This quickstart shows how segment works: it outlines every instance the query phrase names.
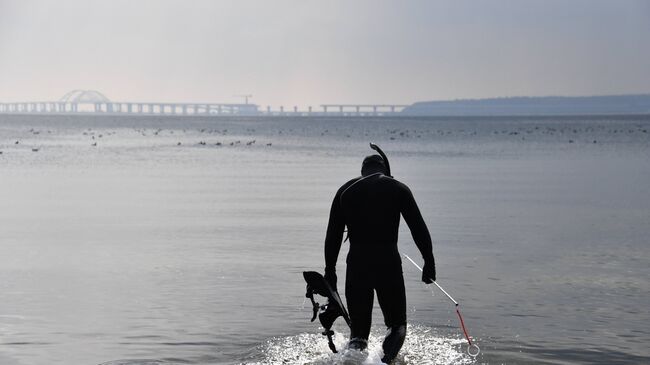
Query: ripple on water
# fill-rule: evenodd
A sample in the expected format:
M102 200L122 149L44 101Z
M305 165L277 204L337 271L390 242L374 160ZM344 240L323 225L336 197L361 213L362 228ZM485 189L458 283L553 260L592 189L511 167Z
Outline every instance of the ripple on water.
M273 338L260 347L257 360L246 364L251 365L274 364L297 364L326 365L361 364L365 365L382 364L381 357L383 353L381 345L384 335L380 330L374 330L370 338L368 350L363 352L347 350L334 354L328 348L326 339L321 334L301 334L293 336ZM394 363L399 365L414 364L472 364L476 363L474 359L465 353L464 340L448 338L437 336L433 329L418 325L409 325L409 331L403 347ZM343 349L347 342L346 336L338 332L333 339L338 349Z
M162 362L158 360L148 359L124 359L122 360L115 360L99 364L100 365L160 365L163 363Z

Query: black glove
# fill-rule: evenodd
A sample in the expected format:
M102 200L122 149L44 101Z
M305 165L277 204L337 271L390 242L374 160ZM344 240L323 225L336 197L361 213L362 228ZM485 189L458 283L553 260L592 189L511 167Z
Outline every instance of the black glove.
M331 268L326 268L324 278L326 281L334 291L337 291L337 277L335 269Z
M436 275L435 262L425 262L422 273L422 281L427 284L429 284L434 283L432 282L436 280Z

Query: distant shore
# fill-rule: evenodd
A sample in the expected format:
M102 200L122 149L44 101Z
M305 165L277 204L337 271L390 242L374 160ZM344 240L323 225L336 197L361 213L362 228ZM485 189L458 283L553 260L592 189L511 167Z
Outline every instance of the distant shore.
M431 101L417 102L401 111L404 115L435 116L518 116L526 115L533 116L576 115L650 114L650 94L632 94L626 95L587 96L569 97L554 96L540 97L517 97L439 101Z

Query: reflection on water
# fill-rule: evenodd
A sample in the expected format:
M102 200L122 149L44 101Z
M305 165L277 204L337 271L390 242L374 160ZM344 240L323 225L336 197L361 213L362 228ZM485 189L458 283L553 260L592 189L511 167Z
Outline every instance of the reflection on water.
M291 336L271 339L261 346L259 352L265 355L262 359L249 365L274 364L311 364L315 365L336 364L382 364L381 360L382 354L381 343L385 333L376 330L371 333L367 350L361 352L353 350L344 350L348 339L339 333L334 338L337 348L342 350L336 354L331 353L324 337L318 334L302 334ZM408 336L400 354L393 364L469 364L474 363L473 359L465 353L460 344L465 341L436 336L435 330L419 325L410 325Z
M301 271L323 269L322 247L330 202L338 186L359 173L361 159L372 152L367 142L378 142L390 157L394 175L411 187L432 233L440 282L462 305L466 324L483 350L476 363L650 363L647 347L650 291L650 225L649 117L325 119L240 119L1 116L0 125L0 364L98 364L104 362L154 364L322 363L341 361L330 354L317 326L309 322L310 309L300 309L305 295ZM455 313L446 298L420 284L417 269L404 264L408 300L410 333L400 361L407 364L468 362ZM374 342L364 361L376 361L383 331L379 309L375 310ZM401 228L400 249L415 259L420 258L405 226ZM345 328L340 328L339 343L344 344ZM346 279L341 265L339 282Z

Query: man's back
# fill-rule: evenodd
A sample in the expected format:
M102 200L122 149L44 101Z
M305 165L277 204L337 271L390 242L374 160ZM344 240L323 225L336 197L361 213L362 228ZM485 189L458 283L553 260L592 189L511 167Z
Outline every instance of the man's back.
M369 259L380 266L400 264L400 257L397 248L398 233L402 203L409 190L405 185L390 177L379 173L354 179L344 185L340 191L340 201L343 218L348 228L350 247L347 261L350 265L359 262L368 262Z

